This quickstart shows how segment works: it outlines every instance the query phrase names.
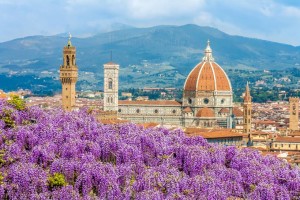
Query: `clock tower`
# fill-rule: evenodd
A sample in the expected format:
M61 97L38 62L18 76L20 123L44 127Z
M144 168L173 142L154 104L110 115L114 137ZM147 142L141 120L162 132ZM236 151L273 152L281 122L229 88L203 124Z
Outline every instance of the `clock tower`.
M299 118L299 113L298 115L299 109L299 99L294 97L290 97L289 99L290 109L290 114L289 129L292 130L299 130L298 122Z
M71 43L71 36L70 34L69 39L67 44L63 49L63 63L60 67L60 80L62 84L62 106L64 110L70 111L74 108L75 104L75 100L76 90L75 86L77 81L78 75L78 68L76 64L76 49Z

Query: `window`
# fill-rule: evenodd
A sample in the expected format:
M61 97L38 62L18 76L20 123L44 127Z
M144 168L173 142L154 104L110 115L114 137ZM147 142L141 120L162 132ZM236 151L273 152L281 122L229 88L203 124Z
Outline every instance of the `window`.
M176 112L175 108L172 112L174 115Z
M204 104L208 104L209 103L209 99L207 98L206 98L203 100Z
M190 104L192 104L192 99L190 97L188 100L189 105Z
M158 111L157 108L156 110L155 108L154 113L156 113L157 115Z
M120 114L122 110L120 109L118 109L118 111Z
M113 83L112 79L109 79L108 84L108 88L111 89L112 89L113 85Z
M76 56L72 55L72 65L75 65L75 57Z
M137 108L136 113L140 113L140 109L138 109Z
M67 54L66 58L66 62L67 66L69 66L70 60L69 61L69 56Z
M221 102L221 104L224 104L225 100L226 99L222 99Z

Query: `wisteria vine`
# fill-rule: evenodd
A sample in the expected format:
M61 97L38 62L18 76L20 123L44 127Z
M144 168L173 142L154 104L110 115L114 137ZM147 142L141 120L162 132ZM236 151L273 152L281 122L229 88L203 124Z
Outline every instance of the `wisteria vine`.
M0 199L123 199L127 200L168 199L205 199L210 200L221 199L263 199L267 200L274 199L300 199L300 168L291 165L273 156L263 156L254 150L208 144L206 140L201 137L187 137L180 129L171 131L163 128L154 128L146 129L131 123L119 125L104 125L96 121L85 108L77 112L67 112L57 109L45 111L36 107L20 109L4 100L0 100Z

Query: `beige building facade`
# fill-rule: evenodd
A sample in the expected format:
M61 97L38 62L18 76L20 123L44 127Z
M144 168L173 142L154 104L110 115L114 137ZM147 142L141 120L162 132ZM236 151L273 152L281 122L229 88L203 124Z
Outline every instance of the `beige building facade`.
M271 149L274 151L293 151L299 151L300 149L300 138L296 137L278 137L272 142Z
M143 100L137 101L119 100L115 108L117 108L119 118L131 121L137 123L155 122L161 124L165 124L176 125L186 127L215 127L234 128L235 124L239 124L242 123L243 116L241 111L233 107L233 94L230 81L224 70L215 62L212 54L212 50L208 41L207 46L204 52L204 57L191 71L186 79L183 89L183 97L181 101L175 101L165 100L159 101ZM107 90L108 78L108 70L107 71L104 65L104 97L106 97L111 93ZM109 105L105 103L106 99L104 98L104 110L110 109Z

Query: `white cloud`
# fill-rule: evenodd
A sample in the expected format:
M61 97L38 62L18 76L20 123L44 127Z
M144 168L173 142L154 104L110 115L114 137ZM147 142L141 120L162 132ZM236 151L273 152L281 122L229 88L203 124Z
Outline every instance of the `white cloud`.
M197 9L201 8L203 6L204 0L165 0L128 0L127 3L128 13L134 18L151 18L168 17L172 17L172 15L175 19L178 15L188 15L197 11Z
M105 29L109 30L110 23L123 23L141 27L165 24L176 25L195 23L199 25L212 26L231 34L255 37L276 41L300 45L300 39L295 33L300 33L300 4L296 4L289 0L253 0L249 1L243 0L149 0L42 0L0 0L0 18L1 30L0 41L30 35L45 33L53 34L62 32L75 31L95 32Z

